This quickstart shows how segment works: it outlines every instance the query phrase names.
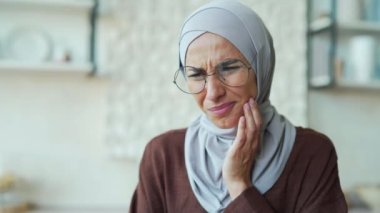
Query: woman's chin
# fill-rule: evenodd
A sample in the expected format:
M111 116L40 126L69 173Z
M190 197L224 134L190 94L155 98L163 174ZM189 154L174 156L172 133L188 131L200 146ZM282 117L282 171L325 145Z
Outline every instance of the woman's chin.
M224 129L233 128L237 126L239 118L228 118L230 117L222 118L215 118L209 117L210 120L218 127Z

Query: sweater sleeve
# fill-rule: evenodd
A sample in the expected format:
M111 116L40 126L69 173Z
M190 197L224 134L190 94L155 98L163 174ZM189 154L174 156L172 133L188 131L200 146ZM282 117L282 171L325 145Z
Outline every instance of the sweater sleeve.
M308 184L304 186L304 192L299 196L302 196L304 202L300 202L302 205L299 212L309 212L314 213L318 212L335 213L344 213L348 211L346 201L340 185L339 177L338 172L337 157L336 152L332 145L330 151L326 150L325 154L326 158L322 157L318 160L318 159L311 160L308 171L306 171L307 176L304 181L308 181Z
M132 198L130 205L129 213L145 213L162 212L166 212L165 201L164 184L163 177L161 173L163 164L162 159L160 159L160 154L155 150L153 141L149 143L144 152L140 165L139 177L139 181L135 191Z
M270 213L275 212L271 206L270 206L268 201L263 197L255 187L250 187L244 191L229 204L225 210L226 213L240 212L243 213L257 213L261 212Z
M254 186L247 189L231 202L229 206L225 209L228 212L263 212L267 213L278 212L306 212L315 213L319 212L328 213L343 213L347 212L347 206L340 184L338 173L337 157L335 149L331 141L326 136L314 135L307 134L305 138L301 138L302 142L297 144L293 151L293 157L288 161L287 170L283 172L283 177L270 193L262 195Z

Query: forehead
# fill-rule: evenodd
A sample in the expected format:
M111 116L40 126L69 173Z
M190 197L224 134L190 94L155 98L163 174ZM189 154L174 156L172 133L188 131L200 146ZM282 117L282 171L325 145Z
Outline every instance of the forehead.
M211 33L205 33L200 36L192 41L189 46L187 50L185 62L187 66L214 66L220 62L229 59L239 59L247 64L247 61L238 49L229 41L221 36Z

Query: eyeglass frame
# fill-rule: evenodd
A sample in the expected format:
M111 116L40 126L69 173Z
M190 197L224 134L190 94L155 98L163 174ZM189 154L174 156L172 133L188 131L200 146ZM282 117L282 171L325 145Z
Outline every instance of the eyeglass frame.
M179 73L181 71L184 76L184 68L187 67L193 67L191 66L183 66L180 60L180 68L176 70L175 74L174 75L173 83L177 86L178 89L187 94L198 94L202 92L206 87L208 77L210 76L217 75L218 80L224 85L228 87L240 87L245 85L250 76L250 74L249 70L253 69L252 68L252 66L249 66L241 60L240 59L232 58L230 59L226 59L215 66L219 66L218 65L229 60L235 60L240 62L247 68L248 74L247 78L244 84L237 86L232 86L225 83L224 81L219 78L221 78L218 72L219 71L216 71L208 75L206 70L202 70L206 73L204 81L204 85L202 89L198 92L195 93L187 92L180 87L177 83L176 80ZM195 68L194 66L193 68Z

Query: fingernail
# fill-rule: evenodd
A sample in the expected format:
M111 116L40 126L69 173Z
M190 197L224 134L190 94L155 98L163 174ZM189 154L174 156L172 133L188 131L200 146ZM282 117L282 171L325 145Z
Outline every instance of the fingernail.
M252 98L250 98L249 102L250 106L253 106L254 102L254 99Z
M244 104L244 108L248 110L249 109L249 105L250 104L246 103Z

